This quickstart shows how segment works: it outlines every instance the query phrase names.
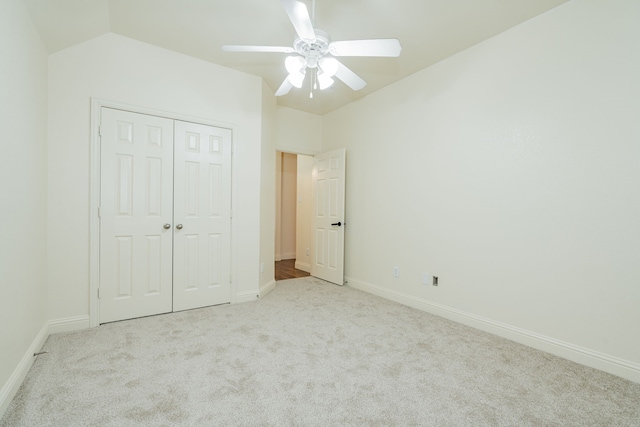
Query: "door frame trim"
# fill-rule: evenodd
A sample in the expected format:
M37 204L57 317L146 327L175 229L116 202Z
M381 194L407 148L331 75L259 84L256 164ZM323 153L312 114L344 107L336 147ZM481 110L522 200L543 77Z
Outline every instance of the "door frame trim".
M90 154L89 175L90 179L89 188L90 193L89 220L89 311L90 328L100 325L98 292L99 284L100 220L99 222L101 164L100 151L100 112L103 107L170 119L217 127L231 130L231 143L234 148L234 135L238 128L233 124L196 117L145 107L95 97L91 97L90 116ZM231 284L230 282L231 303L235 303L234 266L234 250L233 239L234 224L232 219L231 229L230 264ZM231 187L231 208L233 212L234 189L234 158L232 154L231 163L232 172Z

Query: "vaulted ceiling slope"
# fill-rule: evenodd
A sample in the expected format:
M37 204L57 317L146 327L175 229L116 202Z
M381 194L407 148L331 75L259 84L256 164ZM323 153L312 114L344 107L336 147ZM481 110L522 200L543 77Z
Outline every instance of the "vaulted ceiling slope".
M261 53L232 53L220 51L223 44L291 46L294 40L295 32L279 0L24 0L49 52L53 53L103 34L111 32L262 77L275 92L287 74L284 65L285 54ZM330 33L334 40L381 38L399 38L403 49L400 58L342 58L344 63L369 83L363 90L355 92L340 82L309 99L309 88L293 89L288 96L277 98L280 105L316 114L324 114L349 103L557 6L569 0L315 0L315 26ZM312 0L306 0L307 6L312 9Z

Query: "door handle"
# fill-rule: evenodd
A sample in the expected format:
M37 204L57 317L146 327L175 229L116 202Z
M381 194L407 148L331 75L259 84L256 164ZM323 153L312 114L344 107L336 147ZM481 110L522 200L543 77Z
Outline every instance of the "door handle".
M165 230L170 229L171 225L167 223L166 225L165 223L163 227Z
M177 226L176 224L176 229L180 230L184 227L183 226L182 224L178 224Z
M330 224L333 226L337 226L339 227L343 224L340 222L336 222L338 223L334 223Z

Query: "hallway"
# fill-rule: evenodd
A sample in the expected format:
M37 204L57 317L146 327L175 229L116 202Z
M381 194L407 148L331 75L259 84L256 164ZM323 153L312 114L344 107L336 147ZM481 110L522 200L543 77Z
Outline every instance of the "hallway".
M295 259L288 259L290 260L275 261L275 281L297 278L310 276L310 274L304 271L295 268Z

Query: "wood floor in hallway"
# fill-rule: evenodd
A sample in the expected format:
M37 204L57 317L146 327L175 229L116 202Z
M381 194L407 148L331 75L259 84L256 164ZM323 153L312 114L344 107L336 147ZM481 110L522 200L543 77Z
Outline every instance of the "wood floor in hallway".
M290 260L286 260L280 261L275 262L275 281L309 276L310 274L304 271L295 268L295 258Z

